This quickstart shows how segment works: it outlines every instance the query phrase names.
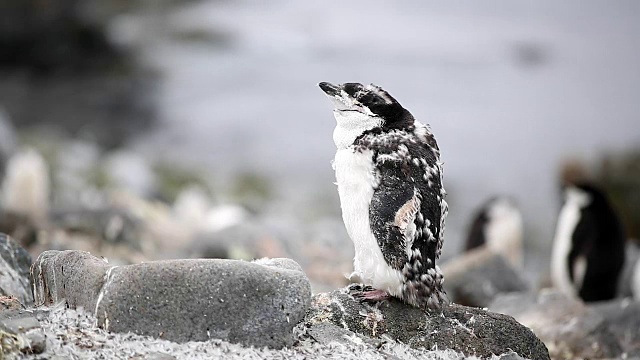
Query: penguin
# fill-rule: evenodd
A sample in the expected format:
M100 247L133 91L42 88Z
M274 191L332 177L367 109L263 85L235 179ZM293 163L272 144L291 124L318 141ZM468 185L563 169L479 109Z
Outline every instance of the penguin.
M319 85L335 106L333 111L337 124L332 134L337 150L333 161L344 224L355 248L354 270L348 279L365 284L359 296L367 301L380 301L392 296L413 306L428 310L440 309L449 301L443 289L443 275L436 262L441 253L445 220L448 210L443 182L439 147L429 127L415 120L412 114L385 90L373 84L365 86L359 83L346 83L337 85L322 81Z
M586 302L600 301L612 299L616 296L617 286L625 261L625 232L621 221L603 192L595 186L585 183L568 185L563 191L564 203L559 214L552 251L551 266L552 284L567 296L581 299Z
M523 222L521 213L514 201L510 198L505 196L497 196L488 200L480 209L475 216L469 230L465 246L465 252L481 246L486 246L492 251L501 255L516 269L523 269Z

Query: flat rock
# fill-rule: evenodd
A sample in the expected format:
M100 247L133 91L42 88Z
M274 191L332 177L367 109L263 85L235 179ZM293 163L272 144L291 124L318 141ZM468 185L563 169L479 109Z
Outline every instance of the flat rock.
M309 305L311 293L309 282L299 265L290 259L274 259L251 262L215 259L169 260L122 266L111 266L102 260L80 251L46 251L39 256L32 268L36 305L50 305L63 300L72 308L82 307L96 316L100 327L112 332L131 332L178 342L205 341L214 338L251 346L281 348L293 344L293 327L302 320Z
M568 298L557 291L542 291L538 296L527 294L508 294L499 296L489 307L492 311L504 313L512 316L521 323L528 327L546 344L552 358L566 359L581 358L618 358L623 354L623 349L618 340L603 317L595 311L584 305L581 301Z
M33 297L29 281L29 270L31 263L31 257L27 251L23 248L14 240L5 234L0 233L0 295L10 296L14 296L23 304L27 305L33 303Z
M485 246L468 252L443 264L442 269L445 278L444 287L449 297L453 302L467 306L482 307L487 307L497 295L503 293L528 291L528 285L521 275L500 255L492 252Z
M312 299L311 306L306 316L304 326L312 331L310 336L325 340L335 338L344 339L352 333L372 339L391 338L415 348L438 349L449 349L469 356L474 355L484 358L514 352L523 358L540 359L549 359L548 352L543 343L528 329L515 321L512 317L483 310L454 304L443 308L443 312L426 312L393 299L371 305L355 299L345 289L326 293L316 294ZM318 328L319 324L331 323L337 327L322 328Z
M38 321L31 312L19 309L13 307L8 309L3 307L0 311L0 345L3 349L0 352L0 358L4 355L22 353L33 353L38 354L43 352L46 347L46 338L42 329Z

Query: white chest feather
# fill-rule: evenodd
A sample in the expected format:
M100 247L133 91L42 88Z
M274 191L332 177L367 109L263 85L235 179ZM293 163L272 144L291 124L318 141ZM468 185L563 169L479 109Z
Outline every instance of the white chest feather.
M351 145L357 137L367 130L380 126L382 121L380 118L355 111L346 111L334 110L334 116L337 122L336 128L334 129L333 138L335 144L338 150L345 149Z
M396 296L401 293L402 276L400 272L388 266L384 258L370 227L369 212L370 203L374 193L374 185L376 181L371 151L354 152L352 148L338 149L335 157L334 164L344 223L347 231L355 246L354 269L354 275L358 276L361 281L378 289L383 289Z
M516 269L522 269L523 265L523 226L522 217L517 208L505 201L498 201L490 208L489 215L490 220L485 231L485 235L487 246L493 251L503 255Z
M565 294L569 296L577 296L577 290L581 285L586 269L586 264L583 259L578 258L574 267L574 280L572 283L568 269L568 257L572 244L572 236L577 225L580 219L580 212L583 207L587 205L590 199L587 194L577 189L569 188L566 192L566 200L561 210L559 217L552 251L551 268L551 275L553 285Z

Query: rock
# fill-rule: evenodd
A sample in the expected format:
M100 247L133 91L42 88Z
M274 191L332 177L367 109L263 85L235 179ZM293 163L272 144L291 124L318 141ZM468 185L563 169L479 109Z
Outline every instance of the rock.
M589 304L589 308L602 316L607 322L611 331L616 337L629 358L640 358L640 327L637 325L640 324L640 303L629 298L593 303Z
M20 243L20 245L26 248L30 248L38 240L38 228L34 222L27 216L11 212L1 211L0 209L0 233L6 234Z
M27 305L33 303L33 297L29 280L29 268L31 264L31 257L28 252L7 235L0 233L0 295L8 295L16 297L21 303Z
M215 339L204 342L195 342L177 343L161 339L127 333L118 333L108 334L103 329L97 328L95 318L81 310L67 309L63 305L45 309L39 308L34 310L47 337L47 350L37 359L158 359L174 357L178 359L331 359L357 360L368 359L385 360L412 360L419 359L458 360L469 359L464 354L445 349L414 349L390 339L377 340L374 346L360 341L353 337L354 341L321 343L304 336L304 333L296 332L296 341L293 346L281 349L250 347ZM502 355L500 359L518 360L523 358L510 354ZM342 328L326 323L334 328Z
M100 239L111 244L116 244L123 243L136 250L140 250L141 245L139 240L143 225L141 221L129 211L113 207L108 208L68 210L58 210L52 213L52 221L57 228L78 233L83 233Z
M637 278L637 270L638 260L640 257L640 250L638 244L633 241L628 241L625 250L625 261L623 269L620 275L618 286L618 297L627 297L634 296L634 289L640 283ZM638 294L637 298L640 298L640 294Z
M33 353L38 354L43 352L46 347L46 338L42 329L39 323L30 311L19 310L15 309L0 309L0 358L4 358L3 355L22 353Z
M537 296L526 294L507 294L499 296L489 307L492 311L504 313L512 316L521 323L529 328L546 344L552 358L617 358L621 356L623 351L621 345L609 328L608 324L601 315L587 307L581 301L570 299L555 291L543 291Z
M348 335L352 332L359 335L374 339L391 338L415 348L438 349L449 349L469 356L474 355L485 358L510 352L512 350L523 357L534 359L549 359L548 353L543 343L527 328L519 324L511 317L479 309L454 304L444 308L442 313L436 312L425 312L394 299L378 303L374 306L358 301L348 294L348 290L344 289L326 293L321 293L314 296L304 324L306 328L311 329L311 334L318 333L318 324L330 323L346 331L329 328L333 334L319 336L328 338Z
M293 344L293 326L302 320L309 305L311 292L309 281L296 263L288 259L275 259L252 262L212 259L169 260L122 266L112 266L86 252L72 251L46 251L39 256L31 269L37 305L52 304L64 299L70 308L82 307L96 315L100 327L113 332L132 332L136 334L156 337L176 342L203 341L215 338L251 346L281 348Z
M289 255L288 249L285 249L283 237L278 234L267 225L257 220L229 226L216 231L205 231L196 233L193 239L188 246L187 256L192 257L202 257L225 256L232 259L241 259L246 260L254 258L267 257L281 257Z
M500 293L528 291L528 285L522 277L504 258L485 247L481 247L468 252L443 264L442 268L445 278L444 287L449 297L453 302L468 306L485 307Z

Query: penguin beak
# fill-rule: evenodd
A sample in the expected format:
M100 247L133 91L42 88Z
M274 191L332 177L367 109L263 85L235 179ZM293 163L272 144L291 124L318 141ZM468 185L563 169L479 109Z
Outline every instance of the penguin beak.
M333 97L338 96L341 90L341 88L337 86L327 82L320 82L318 85L327 95Z
M335 108L334 112L335 111L339 111L356 110L356 101L343 91L343 87L340 85L336 85L326 82L322 82L317 85L322 89L333 104Z

